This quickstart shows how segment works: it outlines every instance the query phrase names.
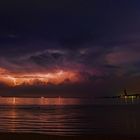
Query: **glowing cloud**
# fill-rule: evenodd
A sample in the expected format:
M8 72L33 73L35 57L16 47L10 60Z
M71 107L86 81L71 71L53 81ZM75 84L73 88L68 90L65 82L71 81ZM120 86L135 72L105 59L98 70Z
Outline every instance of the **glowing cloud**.
M58 70L54 72L40 73L13 73L6 70L2 68L0 68L0 82L5 84L9 86L13 86L26 85L36 85L42 83L40 84L47 85L48 83L52 83L57 85L58 84L62 83L66 80L68 79L69 81L74 82L78 80L78 78L77 73L72 71L68 71Z

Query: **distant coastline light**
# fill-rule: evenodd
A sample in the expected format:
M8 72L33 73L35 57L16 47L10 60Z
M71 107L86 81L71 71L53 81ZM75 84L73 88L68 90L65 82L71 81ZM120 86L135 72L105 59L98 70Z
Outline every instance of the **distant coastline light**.
M16 103L16 99L17 98L13 97L13 102L14 106Z

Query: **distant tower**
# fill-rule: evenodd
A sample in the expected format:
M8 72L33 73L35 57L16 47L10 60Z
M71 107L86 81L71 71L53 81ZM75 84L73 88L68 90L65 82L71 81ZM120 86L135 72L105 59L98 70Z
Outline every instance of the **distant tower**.
M127 92L125 88L124 91L124 95L127 96Z

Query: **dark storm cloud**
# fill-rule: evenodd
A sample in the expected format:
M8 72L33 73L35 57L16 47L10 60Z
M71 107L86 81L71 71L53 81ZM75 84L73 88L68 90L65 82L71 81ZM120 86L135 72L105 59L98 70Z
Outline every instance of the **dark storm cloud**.
M34 65L37 68L41 67L45 69L50 68L74 69L86 71L91 70L89 69L96 66L100 66L103 61L103 57L106 51L105 49L98 47L90 48L90 49L86 47L80 47L74 50L66 48L49 48L47 49L38 48L37 50L31 51L26 52L26 51L19 52L19 50L15 50L15 53L5 56L5 54L3 55L1 55L0 60L1 66L5 67L9 69L17 69L18 71L18 67L24 69L22 70L27 69L28 66L32 68L33 68Z
M62 45L66 45L70 47L75 47L75 45L94 40L94 43L98 43L105 40L111 39L112 35L115 36L119 36L121 30L125 30L123 25L122 25L121 21L127 23L127 19L129 22L129 16L128 18L129 12L128 8L131 7L128 2L127 7L125 2L116 2L110 1L106 2L102 1L81 1L79 0L75 2L73 1L68 1L66 2L61 0L60 2L54 1L26 2L22 1L18 3L10 2L10 4L5 2L5 4L1 4L1 34L3 38L3 34L8 36L12 34L19 36L20 39L18 40L15 39L16 42L21 42L19 41L27 42L31 39L43 39L48 40L59 41ZM3 43L7 42L11 43L12 41L11 39L7 40L2 38ZM117 30L118 24L121 29ZM127 18L125 21L123 17ZM133 4L132 7L133 9Z
M133 0L80 0L75 1L71 0L66 1L62 0L58 1L54 0L38 1L22 1L16 2L11 1L5 2L0 2L0 20L1 18L0 27L0 66L14 72L50 71L54 69L68 69L78 71L83 78L88 79L84 84L86 85L77 85L78 88L83 87L92 91L105 92L120 89L120 88L130 84L127 79L129 76L132 81L138 76L139 78L140 64L140 46L140 3L138 0L131 1ZM76 86L67 85L67 88L60 85L61 89L68 89ZM100 87L104 88L101 91ZM139 81L138 77L136 81ZM55 90L55 87L51 88Z

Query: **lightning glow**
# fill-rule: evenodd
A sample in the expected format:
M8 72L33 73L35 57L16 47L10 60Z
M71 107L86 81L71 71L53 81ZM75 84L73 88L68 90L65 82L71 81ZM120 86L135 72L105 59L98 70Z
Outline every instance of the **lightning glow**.
M39 73L12 73L2 68L0 68L0 82L5 84L9 86L13 86L13 87L21 85L33 85L37 84L36 85L40 83L44 85L47 85L48 83L52 83L56 85L62 83L66 80L68 79L69 81L73 82L78 80L77 73L70 71L57 70L56 72Z

